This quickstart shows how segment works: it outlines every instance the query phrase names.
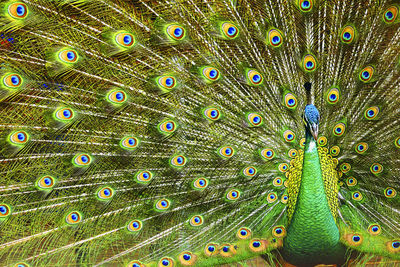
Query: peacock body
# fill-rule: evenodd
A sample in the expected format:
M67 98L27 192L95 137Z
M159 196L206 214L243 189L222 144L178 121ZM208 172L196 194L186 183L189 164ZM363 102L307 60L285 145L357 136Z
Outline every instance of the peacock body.
M262 255L267 265L278 266L290 264L299 266L363 264L372 259L395 264L400 260L400 202L396 191L400 186L399 60L400 44L399 3L395 1L249 0L130 1L114 0L23 0L0 1L1 16L0 167L0 266L212 266L240 262Z

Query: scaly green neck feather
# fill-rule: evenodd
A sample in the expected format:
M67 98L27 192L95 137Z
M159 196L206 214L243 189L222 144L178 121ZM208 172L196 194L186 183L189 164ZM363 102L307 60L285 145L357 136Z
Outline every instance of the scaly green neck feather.
M297 265L324 263L339 263L344 255L344 248L339 242L340 237L338 228L332 215L325 192L320 162L316 142L307 131L300 189L294 213L287 231L287 235L284 241L283 254L286 259L290 259L290 262Z

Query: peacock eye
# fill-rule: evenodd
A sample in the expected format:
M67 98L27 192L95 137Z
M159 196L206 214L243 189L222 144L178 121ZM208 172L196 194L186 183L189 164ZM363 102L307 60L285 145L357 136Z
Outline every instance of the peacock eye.
M288 156L292 158L294 158L298 155L298 151L295 149L290 149L288 152Z
M258 85L262 84L263 80L263 77L258 71L254 70L249 70L247 73L247 78L250 83L250 85Z
M19 74L13 73L12 74L8 74L3 77L3 85L11 89L15 89L20 87L23 81L22 77Z
M343 123L339 123L335 125L333 129L333 134L336 136L341 136L345 133L346 125Z
M129 137L124 137L120 142L120 146L124 149L128 150L132 150L136 148L139 144L140 142L138 138L131 136L127 136Z
M248 167L244 169L243 168L242 174L246 177L254 177L257 173L257 169L255 167L251 166Z
M390 187L386 188L384 191L385 197L390 198L394 198L397 194L396 190L394 188Z
M303 67L306 72L311 72L315 71L315 70L317 66L317 62L314 56L310 54L307 54L303 59Z
M164 257L162 258L161 258L158 264L158 266L163 267L163 266L168 267L173 267L175 265L173 259L168 257Z
M178 155L171 158L170 163L173 167L183 167L186 163L187 160L186 159L183 155Z
M12 145L19 146L26 144L29 140L29 135L24 131L17 131L10 134L8 139Z
M391 6L384 12L383 19L385 22L385 23L389 24L393 23L396 19L398 15L398 7L396 6Z
M263 119L259 114L255 113L250 113L249 115L248 113L247 119L251 126L257 127L258 126L262 125L263 121Z
M81 213L80 213L76 211L72 211L74 212L70 212L66 217L65 220L67 224L73 225L78 223L81 222L82 218L82 217Z
M92 160L89 154L82 153L75 155L75 156L72 161L75 166L78 167L84 167L89 165L92 161Z
M203 224L204 220L202 216L200 215L196 215L192 217L191 217L189 221L191 226L199 226Z
M272 234L274 237L281 238L285 236L286 234L286 230L284 226L275 226L272 230Z
M218 154L224 158L230 158L234 155L235 151L232 147L228 146L224 146L222 147L218 150Z
M357 179L353 177L348 177L346 180L346 184L349 186L353 186L357 185Z
M107 95L107 100L112 103L115 104L120 104L125 102L127 98L126 93L124 91L120 90L112 90L114 91L110 91Z
M273 181L273 185L277 187L281 186L283 183L283 179L279 177L276 177Z
M135 260L133 261L132 261L126 266L129 267L145 267L142 262Z
M327 102L330 104L335 104L339 101L340 97L340 92L338 88L332 88L328 91L327 96Z
M273 29L268 32L268 44L272 46L273 47L278 47L282 45L283 39L281 32L275 29Z
M177 41L182 40L185 36L185 29L182 27L178 25L169 25L166 30L168 36L173 40Z
M374 72L374 68L372 66L368 66L366 67L362 70L361 71L359 75L359 77L361 81L367 83L365 82L369 82L372 78Z
M358 191L354 192L352 194L352 199L356 201L361 201L363 198L362 194Z
M238 199L240 197L240 193L239 191L235 189L231 189L231 191L230 189L226 195L227 200L233 201Z
M22 19L26 18L27 14L28 14L28 10L27 6L23 3L17 2L19 3L15 3L9 4L8 9L8 13L12 18L17 19Z
M165 121L160 123L158 126L159 131L164 134L170 134L174 132L176 130L177 126L175 122L171 120L167 120Z
M203 67L202 73L205 78L210 81L216 81L220 78L220 74L219 70L213 67L205 67L204 69Z
M368 229L368 232L372 235L379 235L381 232L381 227L379 225L375 224L371 225L370 225Z
M380 110L379 111L379 107L375 106L369 108L365 111L364 115L367 120L371 120L375 119L378 115Z
M58 52L58 57L62 62L70 64L76 63L78 60L78 54L75 50L69 49L64 49Z
M243 227L239 229L237 233L237 237L240 239L248 239L251 235L251 230L247 228Z
M99 200L108 200L112 198L114 194L114 190L110 187L101 187L97 192L97 196Z
M291 93L287 93L284 97L284 103L287 108L291 109L295 109L297 106L297 100L295 96ZM303 116L304 118L304 113Z
M230 38L228 39L233 39L237 37L239 33L239 29L233 24L228 22L226 22L222 24L221 29L225 37Z
M128 231L132 232L136 232L141 230L142 228L142 222L139 220L133 220L129 222L127 226Z
M215 121L219 119L221 115L221 111L220 113L219 109L215 108L209 108L205 109L203 113L204 117L210 120Z
M55 179L52 177L47 175L42 177L37 180L36 185L37 185L39 189L43 190L47 190L52 188L55 184Z
M267 202L271 204L272 203L274 203L277 199L277 194L273 192L272 192L268 194L267 197Z
M158 84L161 89L168 90L173 89L176 85L176 81L174 77L172 76L162 76L158 78Z
M345 26L342 31L340 36L343 43L349 44L354 40L355 34L355 30L353 26Z
M383 170L383 166L381 164L377 163L373 163L370 168L371 172L376 175L382 172Z
M324 136L320 136L317 140L318 145L321 146L325 146L327 143L327 138Z
M163 211L169 208L170 206L170 201L167 199L160 199L162 200L158 200L155 205L156 210L161 211Z
M312 0L298 0L299 7L302 12L307 12L311 11L311 10L313 6Z
M9 205L5 204L0 204L0 219L3 219L9 216L10 214L11 216L11 209Z
M283 136L286 142L291 142L295 140L295 136L294 132L290 130L286 130L283 134Z
M133 35L129 33L125 32L123 32L115 35L115 40L118 45L123 48L127 48L132 47L135 43L135 39Z
M368 149L368 144L364 142L359 142L361 143L356 144L355 149L356 152L360 154L364 154Z

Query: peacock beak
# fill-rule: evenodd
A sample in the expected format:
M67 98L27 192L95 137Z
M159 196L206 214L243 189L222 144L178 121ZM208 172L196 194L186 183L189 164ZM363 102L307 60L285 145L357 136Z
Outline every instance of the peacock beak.
M314 139L317 141L318 137L318 124L314 123L313 122L310 126L310 131Z

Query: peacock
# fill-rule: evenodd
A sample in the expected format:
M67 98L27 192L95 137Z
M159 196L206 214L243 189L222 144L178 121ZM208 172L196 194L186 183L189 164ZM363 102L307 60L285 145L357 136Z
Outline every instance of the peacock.
M262 266L312 266L320 264L339 266L366 266L372 261L378 264L400 265L400 152L400 2L392 0L26 0L0 0L0 35L0 266L121 266L138 267L251 265L253 259L263 259Z

